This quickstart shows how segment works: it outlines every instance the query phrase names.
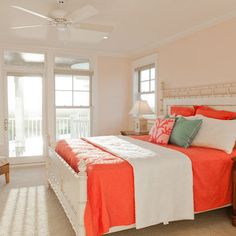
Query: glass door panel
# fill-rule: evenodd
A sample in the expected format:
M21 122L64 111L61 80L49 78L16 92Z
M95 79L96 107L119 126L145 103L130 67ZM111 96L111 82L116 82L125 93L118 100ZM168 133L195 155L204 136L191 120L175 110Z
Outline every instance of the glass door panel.
M21 158L26 157L43 156L43 142L42 133L43 129L42 122L42 76L27 75L23 76L11 75L7 76L8 98L8 142L9 158L19 158L19 163Z

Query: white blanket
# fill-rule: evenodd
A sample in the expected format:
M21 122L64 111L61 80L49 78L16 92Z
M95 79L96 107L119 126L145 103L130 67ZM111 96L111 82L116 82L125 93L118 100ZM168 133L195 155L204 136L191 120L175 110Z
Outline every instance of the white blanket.
M172 221L187 219L194 219L193 196L193 192L192 169L191 162L187 156L180 152L163 147L150 143L123 136L102 136L100 137L95 137L87 138L88 141L124 159L130 163L133 168L134 174L135 198L136 227L137 229L161 223L165 223Z

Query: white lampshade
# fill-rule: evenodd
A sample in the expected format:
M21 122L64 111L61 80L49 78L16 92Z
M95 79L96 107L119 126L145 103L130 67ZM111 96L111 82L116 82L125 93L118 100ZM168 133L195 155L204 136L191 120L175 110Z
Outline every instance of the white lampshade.
M137 101L136 102L133 107L129 113L130 114L134 116L135 117L139 117L143 115L152 114L154 113L148 104L147 101L139 100Z

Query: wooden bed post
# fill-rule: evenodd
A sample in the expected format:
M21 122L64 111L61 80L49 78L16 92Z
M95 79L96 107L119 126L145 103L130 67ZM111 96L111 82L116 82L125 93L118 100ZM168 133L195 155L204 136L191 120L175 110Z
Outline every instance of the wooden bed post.
M76 236L86 236L86 232L85 228L84 219L85 210L87 199L87 166L85 160L80 160L78 164L79 173L78 173L80 185L79 187L80 191L79 192L78 207L77 211L78 215L78 224L76 232Z
M233 207L232 218L232 222L233 226L235 226L236 228L236 157L233 158L234 162L233 171L232 175L233 183Z

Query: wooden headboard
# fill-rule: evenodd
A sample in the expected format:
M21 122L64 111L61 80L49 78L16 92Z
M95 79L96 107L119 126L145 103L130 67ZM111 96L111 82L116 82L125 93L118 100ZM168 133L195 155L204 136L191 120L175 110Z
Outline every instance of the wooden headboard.
M206 105L212 107L216 109L222 109L236 112L236 83L229 83L225 84L221 84L204 86L190 87L171 89L166 89L162 83L162 100L161 98L162 104L161 113L164 115L169 114L171 106L185 106L202 105ZM151 119L148 119L148 129L150 129L155 122L155 118Z
M169 114L170 108L172 106L185 106L202 105L206 105L216 109L222 109L236 112L236 97L212 97L214 96L206 98L205 97L201 98L182 98L168 99L164 99L163 102L163 113L165 114Z

